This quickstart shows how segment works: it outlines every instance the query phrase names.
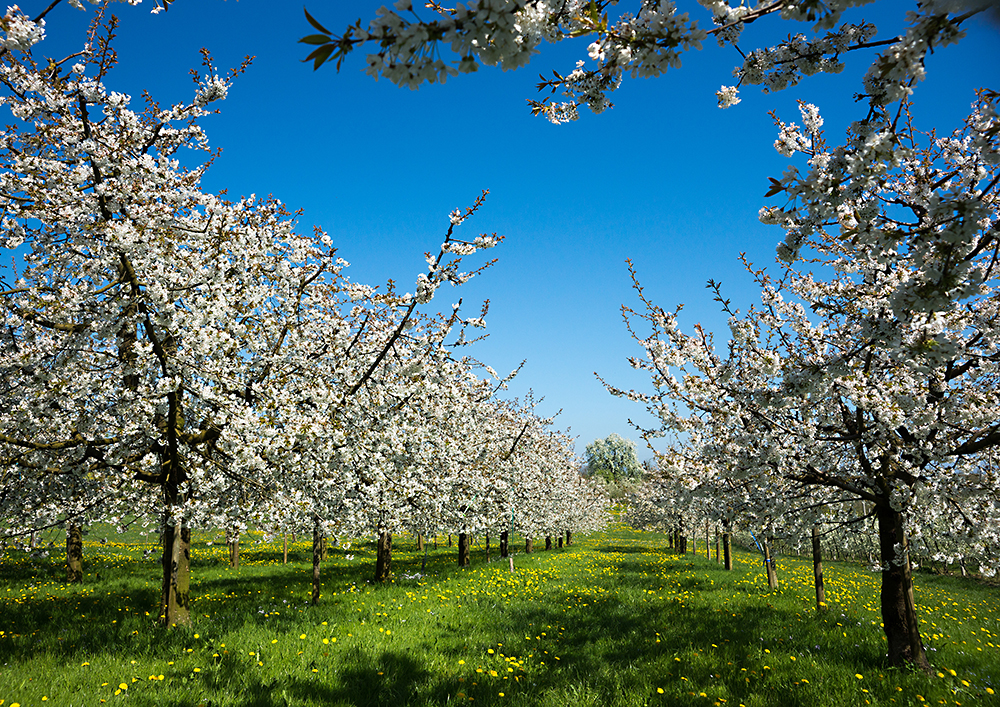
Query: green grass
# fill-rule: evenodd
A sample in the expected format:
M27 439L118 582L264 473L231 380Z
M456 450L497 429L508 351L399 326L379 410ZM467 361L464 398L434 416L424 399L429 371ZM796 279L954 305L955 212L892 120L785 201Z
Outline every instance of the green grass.
M426 575L418 578L421 558L411 538L396 538L393 584L369 585L374 563L374 543L354 541L350 548L333 547L323 569L323 597L318 607L308 605L310 551L305 541L292 544L289 565L281 565L281 544L244 540L241 569L230 570L222 537L195 537L192 584L194 629L167 631L155 627L159 564L148 539L135 534L101 545L97 531L86 540L86 585L64 586L58 547L43 561L10 550L0 567L0 698L2 707L52 705L365 705L747 705L831 705L999 704L1000 680L1000 596L995 589L948 577L918 576L916 594L930 658L940 675L932 676L886 668L878 612L877 577L853 565L826 563L828 610L820 616L814 611L810 561L779 557L780 590L768 592L757 555L736 551L734 572L726 572L703 556L677 556L667 549L665 537L615 526L607 532L577 539L573 547L517 556L513 575L505 562L483 563L481 548L474 547L474 567L458 569L455 546L429 550Z

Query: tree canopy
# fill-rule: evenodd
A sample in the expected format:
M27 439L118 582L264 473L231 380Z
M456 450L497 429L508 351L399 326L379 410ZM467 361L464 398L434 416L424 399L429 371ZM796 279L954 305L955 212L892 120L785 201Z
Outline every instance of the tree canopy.
M627 480L638 480L642 475L642 468L637 458L635 442L624 438L613 432L606 438L596 440L586 446L585 461L589 473L597 476L608 482L615 483Z

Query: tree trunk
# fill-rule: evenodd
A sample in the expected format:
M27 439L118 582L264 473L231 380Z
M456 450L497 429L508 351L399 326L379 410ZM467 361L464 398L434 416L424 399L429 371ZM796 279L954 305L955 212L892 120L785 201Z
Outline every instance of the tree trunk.
M769 538L764 543L764 559L768 585L772 589L778 589L778 582L776 573L775 562L771 555L771 545L773 540Z
M500 557L505 558L509 556L509 535L508 531L503 531L500 535Z
M66 551L67 583L78 583L82 582L82 560L83 556L82 539L82 529L77 523L73 522L67 526L66 535Z
M569 529L566 532L566 544L567 546L572 545L572 533Z
M560 533L560 535L558 538L558 548L561 549L563 548L563 537Z
M490 535L488 531L485 532L485 559L488 564L490 561Z
M324 540L320 523L317 519L314 523L313 533L312 554L312 582L311 603L317 606L320 598L320 588L321 566L324 550Z
M179 523L165 525L163 536L163 554L162 558L163 578L161 590L161 602L160 623L168 627L191 626L190 609L190 529L185 525Z
M720 534L717 526L716 528L715 558L718 565L720 562Z
M234 569L239 569L239 532L227 532L227 546L229 550L230 562L230 567Z
M696 533L696 529L693 529L693 534L691 538L691 553L697 555L696 543L697 543Z
M551 535L547 535L545 539L545 549L548 551L552 549L552 539Z
M417 552L424 552L424 538L421 533L417 533Z
M452 535L450 534L448 534L447 542L447 546L450 547L452 546Z
M526 554L533 552L533 539L529 537L530 538L526 538L525 545L525 550Z
M287 534L283 534L283 564L287 564L288 560L288 539Z
M321 561L326 561L328 558L328 544L326 536L322 533L320 536L320 557Z
M723 553L724 561L724 569L727 571L732 571L733 567L732 558L730 533L724 532L722 535Z
M458 563L460 567L468 567L470 564L470 536L466 533L460 533L458 536Z
M674 537L675 533L671 532L669 534L668 532L668 537L669 549L673 550L675 546Z
M686 554L687 550L687 538L685 535L681 535L679 539L680 540L678 553L682 555Z
M82 567L83 552L82 541L82 529L77 523L70 523L67 529L66 542L67 584L81 583L83 578Z
M913 665L930 674L931 669L923 647L914 603L911 572L909 563L908 542L901 513L892 509L887 500L876 506L879 533L880 557L882 565L881 604L881 615L887 642L888 659L891 666ZM897 546L901 556L897 557Z
M377 545L377 557L374 581L379 582L383 582L389 579L391 572L391 561L392 545L391 534L384 532L378 534Z
M710 527L710 522L706 519L705 528L705 534L706 558L711 561Z
M825 591L823 578L821 548L818 526L814 525L812 528L812 548L814 572L814 577L817 611L821 611L826 608L825 597Z

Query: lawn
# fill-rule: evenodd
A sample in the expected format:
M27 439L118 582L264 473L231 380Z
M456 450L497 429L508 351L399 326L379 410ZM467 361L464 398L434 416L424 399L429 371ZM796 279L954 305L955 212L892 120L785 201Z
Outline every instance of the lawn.
M506 561L484 563L482 547L474 546L472 568L457 568L457 547L429 548L425 573L413 538L396 538L394 583L373 586L374 542L353 540L332 548L323 568L323 596L318 606L309 606L310 548L301 540L291 544L289 563L283 566L281 542L244 537L241 568L231 570L222 536L195 536L192 586L194 629L165 631L155 626L159 564L153 543L135 534L102 540L97 531L87 536L84 586L65 586L58 546L44 559L9 550L0 567L0 705L251 705L265 707L292 705L740 705L1000 705L1000 594L996 589L950 577L919 575L915 592L934 676L886 668L878 612L877 576L853 564L825 563L828 610L819 616L814 608L811 561L792 557L778 558L780 590L768 591L758 555L736 550L733 573L702 556L678 556L668 549L665 537L616 524L606 532L578 538L572 547L516 555L513 574Z

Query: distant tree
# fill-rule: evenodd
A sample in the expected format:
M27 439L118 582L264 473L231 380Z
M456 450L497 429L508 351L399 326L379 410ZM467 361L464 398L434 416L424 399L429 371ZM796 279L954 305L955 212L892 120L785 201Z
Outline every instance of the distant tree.
M639 479L642 475L642 469L637 459L635 443L612 432L607 438L596 440L586 447L585 459L589 472L611 482L617 483L625 479Z

